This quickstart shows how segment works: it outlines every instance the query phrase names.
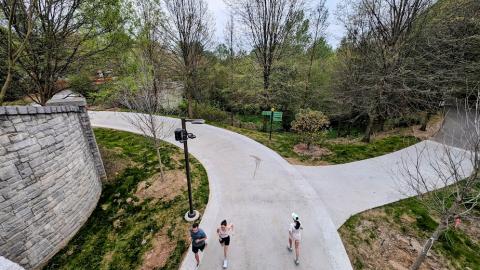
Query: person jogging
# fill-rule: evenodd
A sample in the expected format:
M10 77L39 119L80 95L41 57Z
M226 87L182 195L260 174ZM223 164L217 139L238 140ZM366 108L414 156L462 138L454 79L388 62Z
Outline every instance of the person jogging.
M295 252L296 256L294 261L297 266L299 263L299 249L301 237L301 230L303 229L299 220L299 216L297 214L293 213L292 214L293 221L290 225L289 230L289 244L286 248L291 252L293 251L292 246L293 243L295 246Z
M192 251L195 255L196 263L197 261L196 269L198 269L200 262L198 251L203 251L207 244L206 245L207 236L203 230L199 228L199 227L198 223L194 223L190 232L192 243Z
M219 241L221 245L224 249L224 256L223 267L224 269L228 267L228 263L227 258L228 248L230 244L230 235L233 230L234 226L233 224L228 224L226 220L223 220L220 225L221 226L217 228L217 233L219 237Z

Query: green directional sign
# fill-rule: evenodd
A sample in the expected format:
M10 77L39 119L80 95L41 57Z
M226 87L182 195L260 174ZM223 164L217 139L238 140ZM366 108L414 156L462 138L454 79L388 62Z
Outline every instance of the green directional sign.
M273 121L276 122L281 122L282 120L283 112L273 112Z
M272 111L262 111L262 116L271 116Z

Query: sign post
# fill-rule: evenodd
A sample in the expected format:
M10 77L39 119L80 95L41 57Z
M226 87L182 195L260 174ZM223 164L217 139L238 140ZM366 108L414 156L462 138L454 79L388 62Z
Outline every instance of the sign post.
M266 117L269 117L270 124L269 139L270 140L271 140L273 128L273 122L281 122L282 120L283 112L276 112L274 108L273 108L269 111L262 111L262 116L264 116L264 129L266 132Z
M273 120L273 116L275 109L273 108L271 109L270 118L270 129L269 140L271 141L272 134Z
M263 121L263 126L262 131L266 132L267 130L267 118L268 116L270 120L271 115L271 111L262 111Z

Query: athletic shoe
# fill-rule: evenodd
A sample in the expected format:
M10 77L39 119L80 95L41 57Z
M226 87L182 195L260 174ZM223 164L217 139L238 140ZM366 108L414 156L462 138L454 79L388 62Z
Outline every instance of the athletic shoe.
M287 250L291 252L294 250L290 247L288 246L287 246Z
M294 261L296 265L299 265L299 261L300 260L296 259Z

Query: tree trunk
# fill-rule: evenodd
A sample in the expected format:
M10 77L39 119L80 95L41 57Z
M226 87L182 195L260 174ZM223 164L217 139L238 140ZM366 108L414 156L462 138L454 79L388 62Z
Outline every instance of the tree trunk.
M303 108L305 108L307 103L309 99L309 89L311 76L311 72L313 64L315 53L316 44L317 34L317 30L315 33L315 39L313 44L312 47L310 56L308 69L305 83L305 87L304 91L305 91L303 103Z
M367 127L365 133L364 138L361 140L364 142L370 143L372 131L375 119L375 117L373 115L369 114L369 119Z
M421 126L420 129L422 131L426 131L427 127L427 125L431 117L431 114L432 113L428 112L426 113Z
M433 245L435 241L437 241L440 236L445 232L447 228L444 224L445 223L441 222L433 233L431 237L427 240L422 249L419 253L414 263L410 268L410 270L418 270L427 257L429 251Z
M0 105L2 105L5 97L6 96L6 92L10 85L12 80L12 73L10 67L8 70L6 79L1 89L0 94Z
M268 66L264 66L263 74L264 86L264 92L265 104L266 108L264 109L270 109L270 105L269 92L268 94L269 88L269 84L270 69Z
M161 178L163 182L164 179L164 175L163 164L161 159L160 148L156 139L153 140L155 141L154 143L157 154L158 162L159 162L160 172Z
M192 97L190 93L188 92L187 93L187 110L188 116L189 118L193 118L193 114L192 101ZM186 90L188 91L190 90Z

